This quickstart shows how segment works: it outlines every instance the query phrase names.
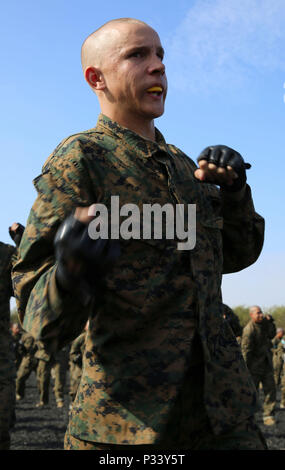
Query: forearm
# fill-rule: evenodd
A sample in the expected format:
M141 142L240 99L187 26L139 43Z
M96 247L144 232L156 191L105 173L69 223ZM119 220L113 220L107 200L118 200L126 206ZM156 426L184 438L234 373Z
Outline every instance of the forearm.
M239 271L254 263L257 259L262 249L264 238L264 219L255 212L251 194L250 186L246 185L245 189L238 193L231 193L221 190L222 204L222 213L224 221L223 232L224 267L223 272L228 273Z
M269 328L268 335L270 340L271 338L271 340L275 337L276 333L276 327L274 323L274 321L269 321Z
M30 333L37 340L44 341L51 353L55 351L78 336L82 330L88 318L91 308L92 300L85 304L83 298L76 292L64 292L57 284L55 274L56 266L52 266L47 272L43 273L31 291L25 310L22 322L24 329Z
M242 336L241 343L241 348L244 359L247 365L248 366L252 361L254 349L254 337L252 332L245 331Z
M19 316L25 330L31 333L35 339L47 342L55 349L62 344L75 338L80 334L87 319L90 309L78 291L66 292L58 287L56 283L55 274L57 268L54 249L54 237L61 223L74 209L77 205L86 206L88 201L81 194L79 188L84 188L84 184L80 182L79 173L76 189L78 194L69 193L62 190L62 183L65 173L56 181L50 171L41 175L35 182L38 196L31 210L25 231L19 249L18 259L13 268L13 284Z

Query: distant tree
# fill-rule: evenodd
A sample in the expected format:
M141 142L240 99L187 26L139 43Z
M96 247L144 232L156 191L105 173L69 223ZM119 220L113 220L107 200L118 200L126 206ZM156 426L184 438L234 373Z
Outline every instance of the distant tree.
M263 310L264 314L270 314L274 319L277 328L281 327L285 329L285 306L273 306L269 308L263 309L262 306L261 305L262 310ZM242 327L243 327L247 324L250 319L249 314L249 306L241 305L234 307L233 310L239 318Z
M241 326L243 327L248 323L249 319L249 307L248 307L244 305L240 305L233 308L233 310L239 318Z
M285 329L285 307L284 305L282 306L273 306L267 309L266 310L264 313L267 313L273 316L274 319L276 324L276 327L281 327Z

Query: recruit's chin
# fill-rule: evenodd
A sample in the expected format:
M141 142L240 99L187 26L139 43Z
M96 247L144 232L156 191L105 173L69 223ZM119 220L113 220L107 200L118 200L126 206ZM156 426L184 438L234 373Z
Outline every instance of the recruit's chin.
M144 113L145 118L149 120L152 120L161 117L164 113L164 106L160 106L159 108L153 109L146 109Z

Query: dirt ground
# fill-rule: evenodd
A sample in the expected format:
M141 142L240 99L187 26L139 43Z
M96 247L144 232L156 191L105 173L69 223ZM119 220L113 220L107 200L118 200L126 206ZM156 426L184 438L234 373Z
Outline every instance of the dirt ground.
M67 426L69 407L69 398L68 393L65 393L65 400L64 407L60 409L57 408L53 392L51 386L49 404L43 408L36 408L35 405L38 401L38 394L36 384L35 374L33 373L27 382L25 398L16 404L16 423L14 428L11 433L11 450L62 450L65 431ZM270 427L265 427L262 422L262 417L260 413L257 416L257 420L263 432L270 450L285 450L285 409L280 410L279 405L280 393L278 392L278 404L276 416L277 420L277 425Z
M69 401L68 393L65 393L64 407L59 409L56 407L56 403L52 388L53 383L52 379L49 396L49 404L42 408L36 408L35 404L40 400L36 386L36 377L33 372L26 383L25 398L16 404L16 423L11 433L11 450L62 450L65 431L68 423ZM69 380L69 375L66 379Z
M275 426L263 426L262 413L258 413L256 416L258 424L262 431L266 440L269 450L285 450L285 409L280 409L279 404L280 406L280 390L278 390L277 395L277 404L275 416L276 424ZM263 399L263 395L261 390L260 395L261 400Z

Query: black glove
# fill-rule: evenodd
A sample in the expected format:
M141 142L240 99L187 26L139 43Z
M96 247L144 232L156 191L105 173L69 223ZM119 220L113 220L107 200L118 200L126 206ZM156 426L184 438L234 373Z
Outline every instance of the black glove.
M15 243L17 247L20 245L21 239L24 232L25 228L22 224L18 223L18 225L17 229L12 231L10 226L9 228L9 232L10 236Z
M86 294L93 295L95 289L100 283L102 278L112 267L120 254L120 246L118 240L100 239L94 240L89 237L88 230L88 226L77 219L71 214L61 225L56 234L54 241L56 258L58 263L56 274L57 281L63 289L70 291L74 289L82 289ZM71 261L77 269L74 270L67 267Z
M231 192L239 191L246 183L246 169L252 168L249 163L245 163L242 157L239 153L232 149L226 146L222 145L217 145L215 146L210 146L206 148L202 151L197 159L198 163L201 160L205 160L209 163L213 163L218 167L226 168L227 166L231 166L238 176L238 178L234 180L232 185L222 184L220 186L221 188Z

